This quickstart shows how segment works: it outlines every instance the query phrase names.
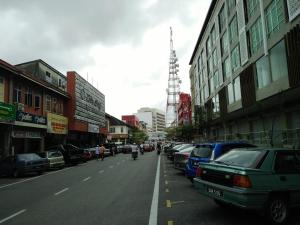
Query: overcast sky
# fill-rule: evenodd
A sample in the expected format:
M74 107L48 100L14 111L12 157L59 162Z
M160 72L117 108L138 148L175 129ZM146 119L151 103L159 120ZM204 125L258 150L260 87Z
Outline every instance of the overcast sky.
M0 58L12 64L16 64L37 59L41 59L65 75L68 70L76 71L101 91L105 96L105 102L106 112L120 119L122 115L135 114L140 107L154 107L165 111L167 98L166 90L168 82L168 67L170 51L170 25L173 29L173 43L179 62L179 75L182 81L181 88L182 92L190 93L189 68L189 62L203 23L209 7L211 0L75 0L1 0L0 13L0 25L1 35Z

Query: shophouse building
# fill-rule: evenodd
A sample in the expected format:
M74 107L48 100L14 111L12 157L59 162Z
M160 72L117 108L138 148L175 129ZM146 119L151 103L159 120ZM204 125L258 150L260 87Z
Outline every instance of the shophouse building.
M96 88L77 73L73 71L69 71L67 74L67 91L70 96L67 106L67 113L69 121L69 130L68 141L78 146L94 146L97 144L104 142L106 138L106 134L102 133L105 127L105 96Z
M108 133L107 137L108 141L116 143L121 143L125 144L130 143L131 134L132 126L123 121L118 119L111 115L107 114L106 115L107 120L108 118L109 124Z
M66 91L67 83L66 76L39 58L38 60L22 63L15 66L24 71L32 76L39 81L44 83L46 87L52 88L55 92L44 89L40 91L39 95L35 95L34 98L38 101L39 96L41 99L42 107L39 109L43 111L43 115L47 117L47 131L45 137L45 146L46 148L53 145L61 144L65 144L67 140L68 130L68 119L66 116L66 108L69 97ZM36 111L39 106L35 106Z
M194 107L194 118L198 117L203 139L209 140L245 139L259 145L299 147L300 133L300 44L299 40L300 34L300 3L296 0L219 0L212 1L190 61L190 73ZM197 113L196 108L200 109Z
M178 125L190 125L192 121L192 117L191 102L191 95L184 93L180 93L179 96L179 102L177 110L178 114Z

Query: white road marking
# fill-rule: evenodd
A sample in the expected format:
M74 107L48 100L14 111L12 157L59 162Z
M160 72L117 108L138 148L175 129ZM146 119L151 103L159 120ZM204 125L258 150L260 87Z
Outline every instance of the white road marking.
M109 166L110 170L111 169L115 166L110 165L112 166Z
M46 174L30 178L19 181L12 183L6 185L0 186L0 189L11 186L22 183L33 180L40 178L44 176L50 175L53 174L67 170L72 169L70 168L64 168L66 169L56 171L50 172Z
M125 160L122 160L122 162L125 162Z
M99 172L100 174L104 172L104 170L100 170Z
M118 162L117 165L120 165L120 162Z
M159 156L157 167L155 182L154 187L153 196L152 201L150 214L149 218L149 222L148 225L157 225L158 209L158 205L159 191L159 187L160 169L160 163L161 157Z
M22 209L24 210L21 210L13 214L12 215L1 220L0 219L0 224L4 223L5 222L10 219L12 219L12 218L25 212L26 210L27 209Z
M55 193L54 195L56 196L70 189L68 188L64 188L66 189L62 189L61 191Z
M86 181L92 178L90 177L88 177L84 179L83 180L84 183Z

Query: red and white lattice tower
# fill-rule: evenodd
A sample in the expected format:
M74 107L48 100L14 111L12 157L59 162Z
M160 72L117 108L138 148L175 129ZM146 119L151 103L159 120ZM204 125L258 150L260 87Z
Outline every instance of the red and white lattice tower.
M181 81L178 74L179 70L179 66L178 61L175 50L173 49L172 28L171 26L170 29L170 52L169 65L169 69L168 88L166 89L167 93L167 97L166 116L166 127L174 126L178 126L178 114L177 109L179 101L180 85Z

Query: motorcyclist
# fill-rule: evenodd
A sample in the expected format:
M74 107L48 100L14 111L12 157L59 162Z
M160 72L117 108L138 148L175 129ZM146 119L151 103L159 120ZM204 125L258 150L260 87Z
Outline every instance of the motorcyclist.
M157 144L157 154L159 155L161 151L161 143L159 141Z
M135 160L138 156L138 149L136 145L132 145L132 158Z

